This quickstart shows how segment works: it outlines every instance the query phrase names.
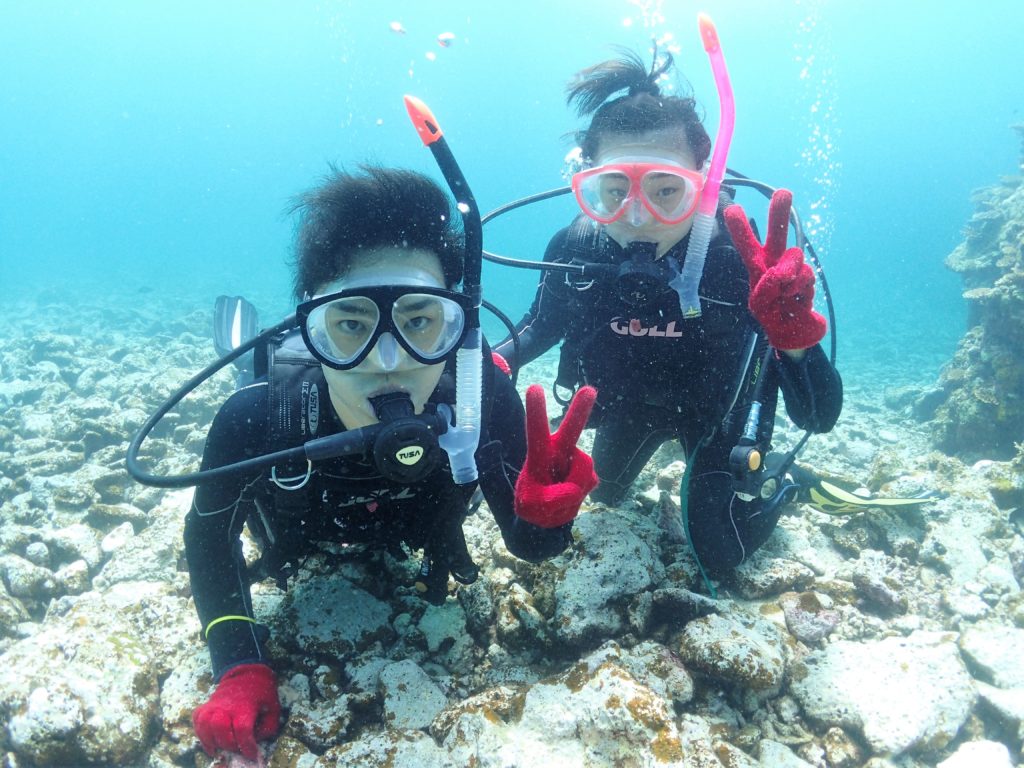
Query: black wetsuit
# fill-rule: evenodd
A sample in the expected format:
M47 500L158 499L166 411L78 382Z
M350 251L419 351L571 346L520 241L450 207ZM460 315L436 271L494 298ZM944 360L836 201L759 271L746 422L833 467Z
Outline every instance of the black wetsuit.
M448 583L447 555L452 554L452 574L465 565L449 550L453 536L461 541L461 527L474 486L455 486L445 454L441 466L421 482L411 484L393 483L381 476L372 461L362 457L333 459L318 463L302 490L283 490L271 480L269 471L199 485L185 525L185 549L194 601L207 638L216 680L233 665L266 660L264 643L269 633L263 626L244 619L252 616L248 574L241 551L240 534L246 520L259 538L266 539L268 528L276 541L269 550L274 562L299 559L323 540L377 545L397 551L401 542L445 563L443 583ZM561 552L571 540L571 524L553 529L539 528L515 516L513 508L514 483L526 453L523 403L506 375L485 368L485 395L492 398L485 415L477 458L481 488L510 553L533 562ZM273 387L264 379L234 393L218 412L210 429L202 464L205 470L278 450L271 437L276 431L269 414L281 412L267 406ZM318 409L316 437L338 433L344 428L331 407ZM277 477L286 486L305 474L305 461L301 467L277 467ZM430 401L451 402L451 377L447 371ZM318 367L303 374L308 381L317 382L326 402L327 386Z
M632 308L620 298L612 280L574 284L562 272L546 271L531 308L517 327L521 350L518 361L510 338L495 349L514 366L528 363L563 339L557 384L572 389L584 383L597 387L598 400L588 426L597 427L592 457L601 483L590 497L608 503L618 503L659 446L669 439L678 438L692 464L686 532L703 566L712 573L735 567L766 540L777 523L778 513L762 513L760 501L744 502L732 492L728 458L743 431L753 393L753 371L767 345L747 307L749 284L747 270L720 220L710 247L700 287L702 317L683 319L678 294L665 283L665 291L642 307ZM833 428L842 406L842 380L818 344L796 363L784 354L775 354L764 379L758 442L765 449L770 443L779 388L784 394L788 414L799 427L821 433ZM544 261L622 263L625 251L602 231L581 224L582 218L550 240ZM666 254L683 264L688 236Z

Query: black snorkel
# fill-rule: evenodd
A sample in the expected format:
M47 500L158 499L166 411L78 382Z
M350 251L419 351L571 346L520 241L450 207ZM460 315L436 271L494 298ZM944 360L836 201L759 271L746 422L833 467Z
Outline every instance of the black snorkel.
M407 110L419 136L434 158L455 198L464 225L466 250L463 277L463 293L472 298L473 306L466 314L467 334L456 354L456 395L454 423L441 438L441 445L448 454L454 481L461 486L477 480L475 453L479 444L482 404L483 337L480 328L479 308L482 302L481 274L482 268L482 222L475 199L463 174L451 151L436 119L426 105L416 97L406 95L404 99Z

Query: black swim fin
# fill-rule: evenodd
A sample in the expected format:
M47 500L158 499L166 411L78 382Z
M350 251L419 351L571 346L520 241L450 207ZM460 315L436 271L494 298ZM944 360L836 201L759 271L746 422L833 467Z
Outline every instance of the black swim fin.
M844 489L804 468L793 465L788 470L799 488L795 501L808 504L827 514L839 516L857 514L871 508L892 508L919 505L932 502L944 498L939 493L926 493L918 496L901 498L889 497L863 496Z
M216 298L214 310L214 344L217 354L222 357L255 337L258 332L258 312L248 300L240 296L231 297L222 295Z
M215 350L218 356L223 357L254 338L258 333L258 311L245 297L220 295L215 299L213 337ZM239 371L238 386L249 384L253 380L254 360L254 353L250 351L237 359L234 364Z

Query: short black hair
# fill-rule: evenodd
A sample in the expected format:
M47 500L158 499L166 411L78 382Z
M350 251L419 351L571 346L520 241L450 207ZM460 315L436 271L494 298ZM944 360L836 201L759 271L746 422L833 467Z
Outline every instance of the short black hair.
M589 127L577 135L584 160L591 161L598 154L601 140L608 136L622 136L671 129L682 130L700 168L710 154L711 140L696 109L696 102L693 98L662 94L658 82L674 65L670 52L660 59L655 49L650 71L637 54L627 49L619 49L622 57L592 66L577 73L566 87L567 101L582 116L593 114ZM621 90L627 90L626 94L609 101L612 95Z
M293 290L297 301L313 294L316 288L339 278L347 271L352 254L360 250L387 247L425 250L434 253L440 260L447 288L452 288L461 281L464 261L464 239L447 193L430 178L414 171L361 164L357 173L350 173L333 166L319 185L295 199L290 212L300 215L294 263L295 271Z

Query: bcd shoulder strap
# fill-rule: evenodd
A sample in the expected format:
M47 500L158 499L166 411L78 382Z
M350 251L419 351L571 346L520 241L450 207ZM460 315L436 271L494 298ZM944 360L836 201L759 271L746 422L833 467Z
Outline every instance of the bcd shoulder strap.
M584 326L573 326L560 347L558 368L552 391L555 400L565 408L583 381L581 355L584 347L592 335ZM565 245L566 262L591 262L599 259L603 249L603 229L597 226L595 221L580 213L568 228ZM576 289L569 292L570 310L575 317L582 318L590 313L584 312L573 306L577 303L574 299L583 292L580 286L572 286ZM585 290L600 289L592 285ZM569 395L563 395L561 391L567 391ZM572 285L567 276L566 281Z
M267 347L267 373L269 389L268 399L271 446L274 451L299 445L317 436L322 420L322 408L329 399L326 383L319 363L308 351L299 332L293 329L275 340Z
M299 332L293 329L268 341L263 355L257 354L256 374L266 373L268 385L268 406L269 449L274 452L297 446L317 436L323 421L322 407L329 402L327 387L319 364L307 350ZM309 514L312 505L318 503L318 483L304 482L309 468L306 462L297 459L274 466L272 477L279 479L277 483L269 481L265 492L270 506L258 503L258 519L249 521L250 529L263 540L261 558L256 570L260 575L273 577L282 589L286 588L287 577L301 558L306 545L300 521Z

